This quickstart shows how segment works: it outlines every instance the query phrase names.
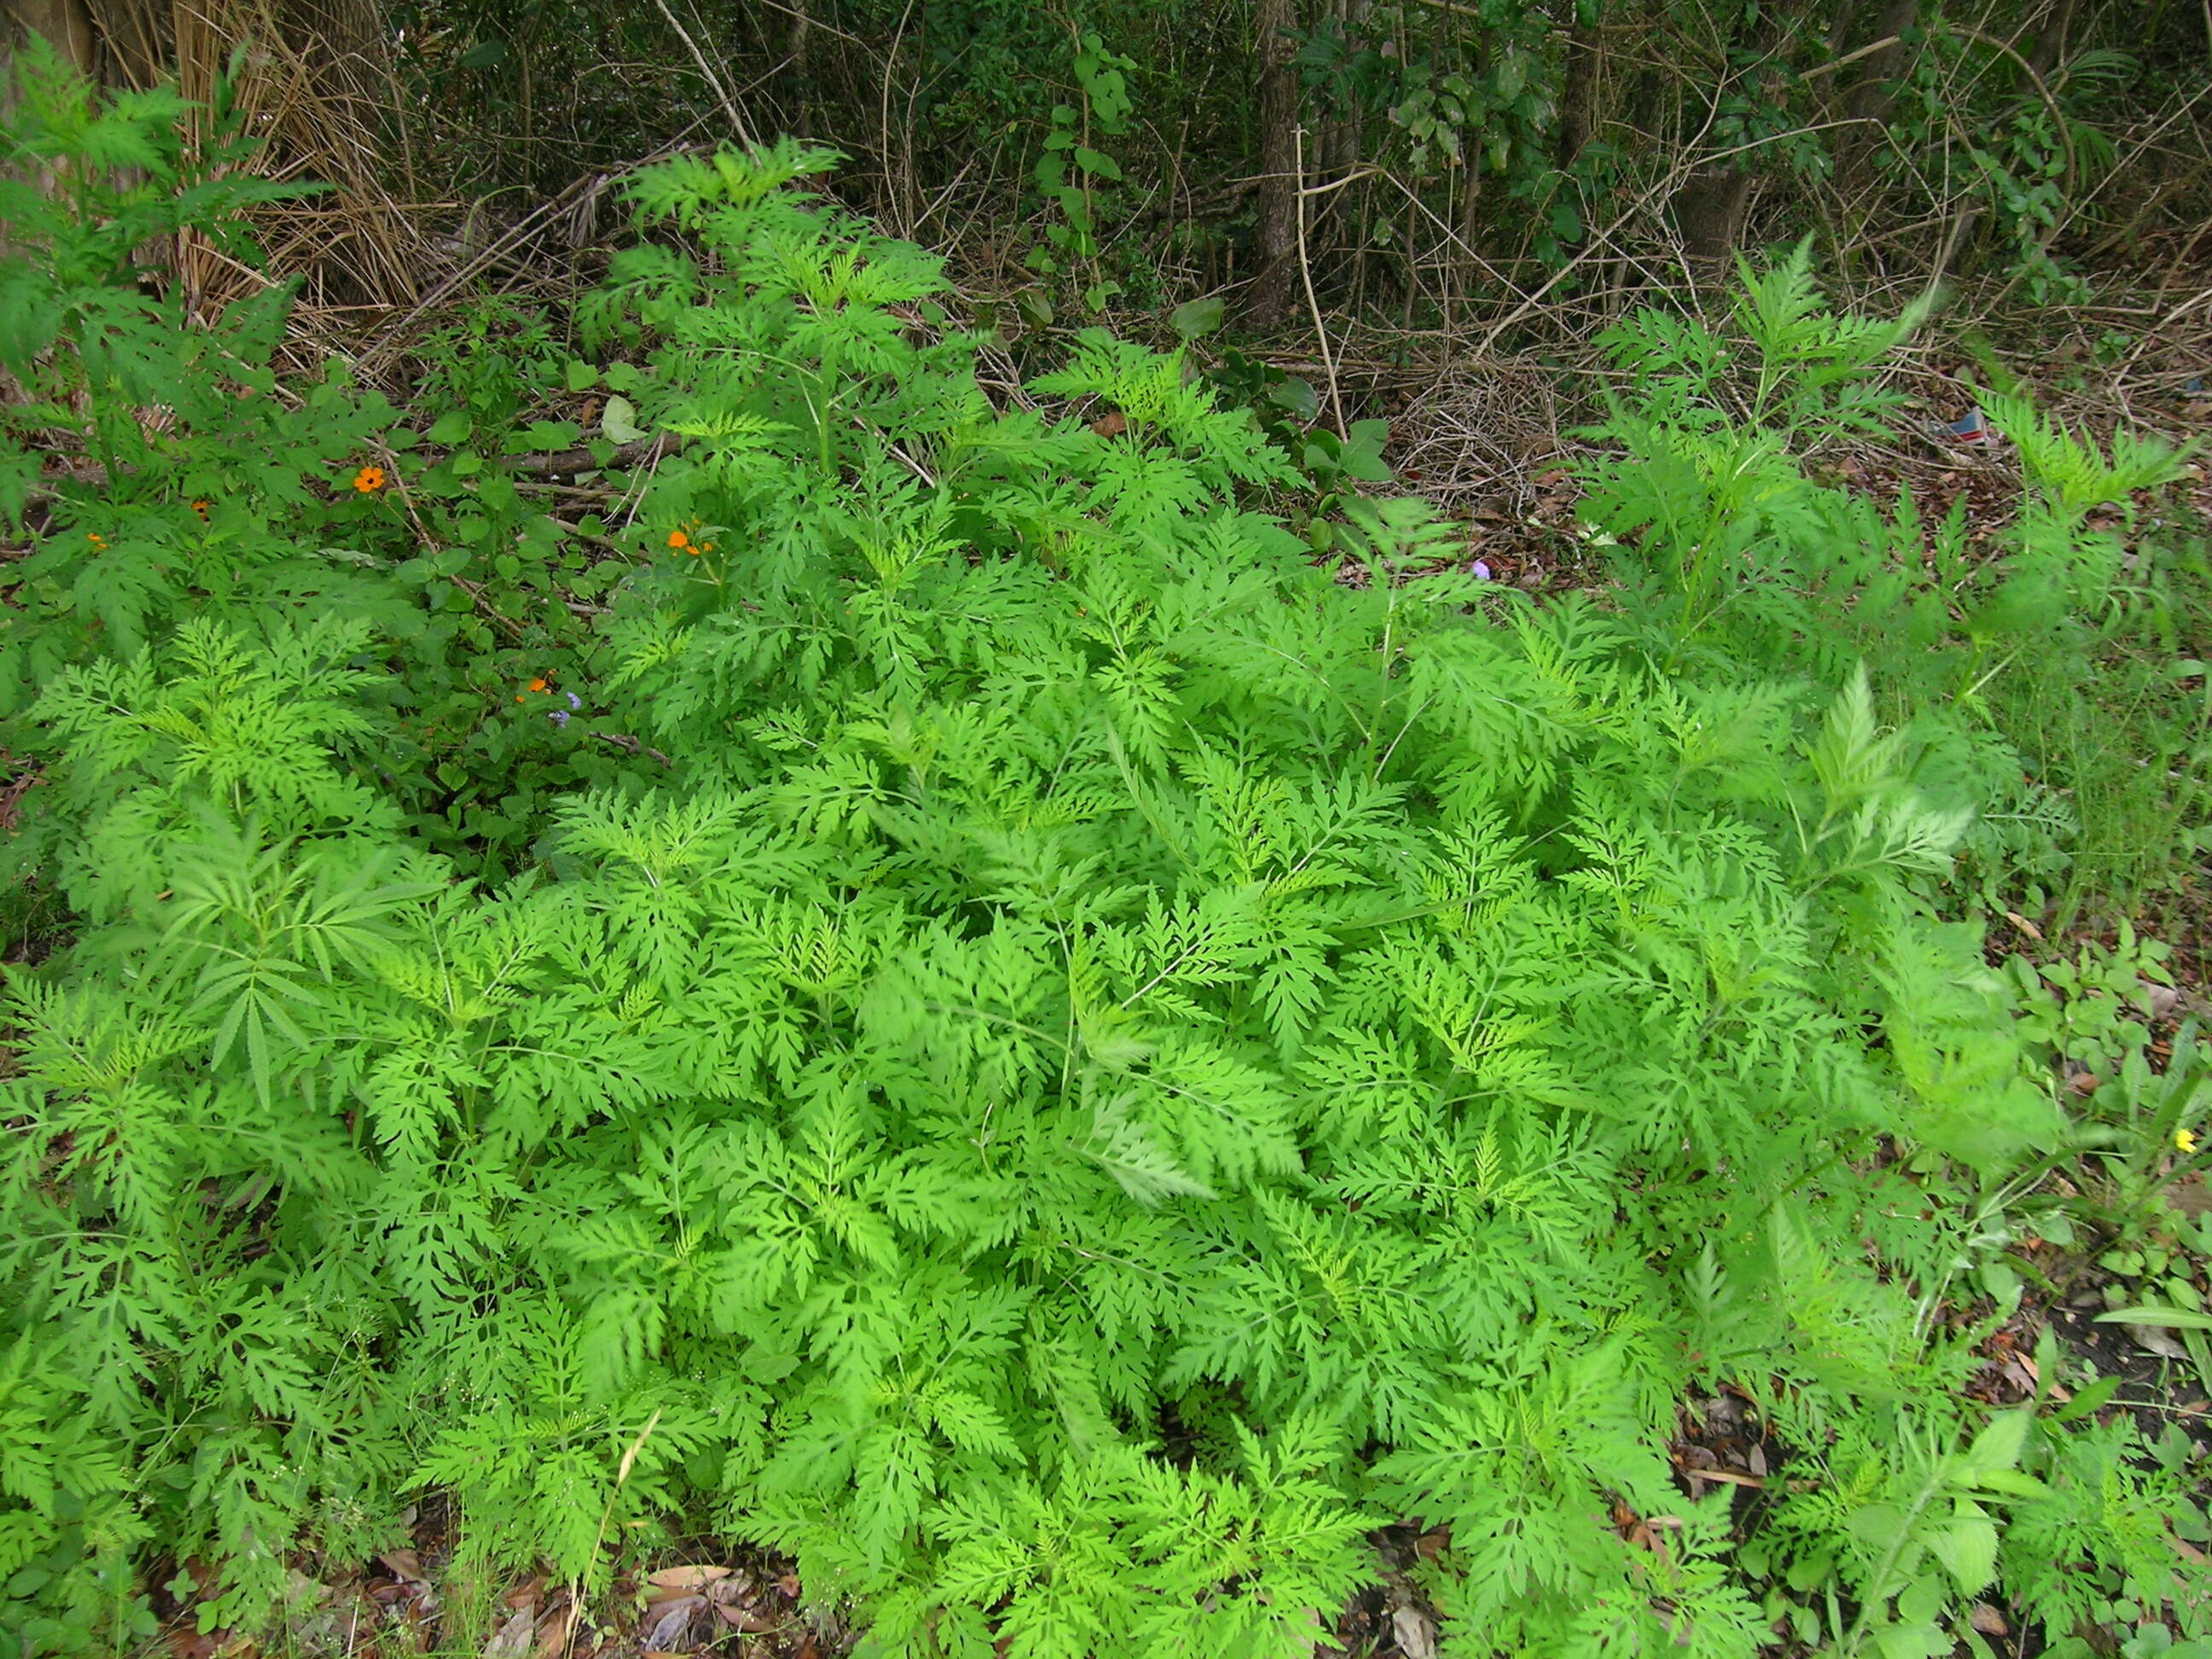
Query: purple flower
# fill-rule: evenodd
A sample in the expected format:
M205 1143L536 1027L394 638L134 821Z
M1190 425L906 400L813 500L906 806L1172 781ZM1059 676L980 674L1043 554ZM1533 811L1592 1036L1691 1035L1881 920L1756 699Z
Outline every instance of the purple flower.
M548 720L557 726L565 726L571 718L570 711L556 710L548 714Z
M566 693L571 712L580 711L581 707L581 701L578 694L572 691Z
M1471 568L1472 574L1478 580L1487 581L1492 580L1492 571L1485 561L1479 558L1473 562Z

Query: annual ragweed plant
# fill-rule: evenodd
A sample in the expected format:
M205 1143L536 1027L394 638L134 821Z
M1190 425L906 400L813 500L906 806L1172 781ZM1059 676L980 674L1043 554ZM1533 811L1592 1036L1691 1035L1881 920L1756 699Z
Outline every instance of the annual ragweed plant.
M2186 1601L2149 1547L2165 1488L2103 1478L2130 1449L1966 1399L1974 1338L1926 1316L1985 1239L1986 1194L2066 1127L1974 931L1937 913L1976 804L1926 772L1861 673L1820 687L1663 660L1631 617L1574 600L1542 609L1455 568L1449 531L1418 502L1355 503L1337 535L1351 582L1268 511L1298 476L1258 429L1164 356L1092 332L1011 412L978 385L975 342L946 325L939 264L801 190L833 158L790 143L660 164L629 186L644 228L584 320L636 354L639 417L690 439L647 486L645 523L721 528L716 561L642 558L610 589L591 695L653 769L562 791L514 876L466 866L363 752L439 673L376 615L221 611L58 667L29 716L48 764L46 866L75 908L74 936L9 980L14 1067L0 1083L0 1624L27 1647L106 1646L143 1632L149 1563L201 1561L200 1626L250 1629L282 1601L298 1551L355 1559L392 1545L426 1492L451 1498L468 1571L544 1570L592 1592L675 1528L777 1547L882 1656L1297 1655L1378 1569L1368 1530L1409 1520L1450 1540L1422 1571L1455 1653L1748 1656L1795 1623L1838 1653L1945 1653L1996 1583L2063 1619L2079 1598L2033 1563L2054 1536L2163 1620ZM1726 1387L1750 1401L1790 1469L1767 1510L1741 1519L1683 1494L1668 1458L1682 1400ZM482 683L516 730L572 742L584 667L536 655ZM438 462L425 496L475 475Z

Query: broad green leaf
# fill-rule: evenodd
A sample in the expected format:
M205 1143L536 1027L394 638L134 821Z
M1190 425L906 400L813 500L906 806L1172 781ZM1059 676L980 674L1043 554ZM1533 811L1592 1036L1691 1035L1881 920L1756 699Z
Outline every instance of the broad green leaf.
M1210 296L1188 301L1176 307L1170 314L1170 324L1178 336L1186 341L1202 337L1213 332L1220 326L1225 313L1225 302L1219 297Z
M636 422L636 409L628 398L614 395L608 398L601 413L601 429L607 439L618 445L637 441L647 434Z
M2097 1316L2097 1322L2136 1324L2151 1327L2212 1332L2212 1314L2196 1310L2160 1305L2147 1304L2109 1311Z

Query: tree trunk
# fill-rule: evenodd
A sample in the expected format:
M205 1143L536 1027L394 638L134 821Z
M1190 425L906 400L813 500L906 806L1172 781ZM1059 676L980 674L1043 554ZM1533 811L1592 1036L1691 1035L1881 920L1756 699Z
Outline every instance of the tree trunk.
M1556 166L1562 171L1571 168L1594 132L1595 100L1601 46L1595 28L1577 25L1568 35L1560 101L1555 157Z
M1733 165L1717 165L1699 169L1676 195L1674 204L1686 256L1695 264L1711 264L1724 260L1735 250L1753 182L1750 173Z
M1334 256L1348 256L1355 271L1364 258L1361 203L1365 193L1363 185L1338 189L1308 202L1307 234L1310 252L1317 241L1330 246ZM1324 175L1324 182L1334 183L1359 166L1365 152L1364 107L1355 95L1331 110L1316 137L1311 160L1313 170ZM1346 52L1353 55L1364 49L1369 0L1331 0Z
M1725 260L1735 251L1755 180L1741 158L1732 158L1700 167L1673 198L1672 205L1686 255L1692 262L1710 267ZM1734 63L1740 54L1770 62L1780 56L1791 28L1801 22L1800 8L1781 0L1760 9L1748 24L1740 22L1729 39L1724 63ZM1730 79L1725 74L1712 94L1717 99L1724 94Z
M1253 319L1263 325L1280 321L1289 312L1297 282L1297 215L1299 210L1298 94L1291 34L1297 22L1296 0L1254 0L1254 23L1258 71L1261 179L1257 194L1259 270L1248 300Z
M1880 47L1852 67L1853 74L1842 99L1842 115L1856 125L1844 129L1838 142L1837 176L1839 188L1848 196L1863 184L1881 145L1881 125L1886 123L1895 106L1897 83L1910 68L1911 50L1901 39ZM1923 0L1886 0L1863 32L1850 41L1850 51L1905 34L1920 20Z
M2063 62L2080 0L2052 0L2044 14L2033 48L2027 53L2027 60L2037 76L2047 82L2054 70Z
M4 9L9 35L40 35L51 44L62 59L86 75L96 76L99 70L98 40L86 0L5 0Z
M793 0L789 21L789 80L793 131L803 139L812 138L811 118L815 91L811 58L811 21L807 0Z
M171 70L170 8L154 0L90 0L88 12L105 52L104 75L109 83L143 90L156 86Z

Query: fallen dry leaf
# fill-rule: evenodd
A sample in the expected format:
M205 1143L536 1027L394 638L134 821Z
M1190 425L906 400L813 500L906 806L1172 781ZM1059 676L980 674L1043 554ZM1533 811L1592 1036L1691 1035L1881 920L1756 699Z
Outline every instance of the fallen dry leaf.
M2149 1326L2130 1323L2123 1327L2136 1344L2148 1352L2172 1360L2187 1360L2190 1357L2185 1346L2160 1329Z
M542 1622L538 1636L537 1659L557 1659L568 1649L569 1635L577 1618L576 1608L562 1607L548 1614Z
M724 1620L736 1628L747 1633L765 1633L779 1628L778 1622L755 1613L728 1605L716 1604L714 1610Z
M647 1649L674 1650L676 1644L685 1638L696 1613L709 1606L705 1596L688 1594L671 1601L656 1604L648 1610L652 1623L642 1642Z
M1427 1613L1419 1607L1407 1603L1393 1608L1391 1619L1393 1633L1406 1659L1435 1659L1437 1652L1436 1626Z
M726 1565L692 1565L663 1569L647 1575L647 1582L659 1588L684 1591L696 1591L716 1580L728 1577L732 1570Z
M482 1651L482 1659L519 1659L531 1650L535 1617L534 1611L526 1608L511 1616L488 1641Z
M2002 1614L1996 1607L1985 1601L1978 1601L1970 1608L1969 1618L1972 1629L1984 1635L2003 1636L2009 1633L2009 1627Z

